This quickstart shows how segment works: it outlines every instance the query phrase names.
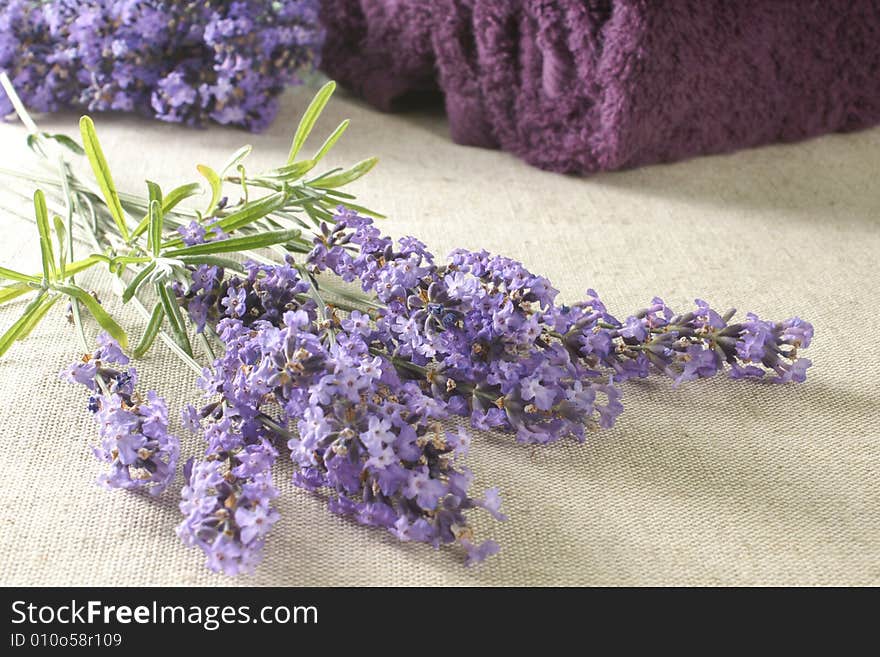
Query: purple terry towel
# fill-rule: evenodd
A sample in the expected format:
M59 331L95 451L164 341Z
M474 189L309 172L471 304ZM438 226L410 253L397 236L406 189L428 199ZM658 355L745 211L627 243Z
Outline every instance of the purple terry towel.
M443 91L453 138L460 143L505 149L535 165L552 171L583 173L624 168L780 141L792 141L834 131L859 129L880 122L880 0L425 0L325 0L323 14L328 32L323 58L325 71L384 111L409 94L434 88Z

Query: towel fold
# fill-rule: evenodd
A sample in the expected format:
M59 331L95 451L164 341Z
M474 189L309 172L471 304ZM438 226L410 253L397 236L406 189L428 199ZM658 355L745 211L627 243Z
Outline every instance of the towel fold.
M459 143L505 149L535 165L552 171L583 173L623 168L781 141L793 141L833 131L858 129L880 122L880 0L526 0L325 0L324 19L329 31L323 59L325 71L384 111L394 109L396 101L414 92L440 88L444 94L453 138Z
M383 111L392 111L395 100L413 92L437 90L434 71L434 57L431 36L435 13L429 1L409 0L323 0L321 18L327 28L322 67L332 77Z

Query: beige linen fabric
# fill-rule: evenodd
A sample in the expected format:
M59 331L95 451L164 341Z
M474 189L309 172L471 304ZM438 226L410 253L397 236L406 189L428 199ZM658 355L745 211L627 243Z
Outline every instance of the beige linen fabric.
M382 164L356 188L365 205L388 212L384 228L394 235L415 234L441 255L459 245L512 255L555 282L563 299L576 300L588 286L599 290L612 312L623 316L661 294L671 306L687 306L696 296L779 320L797 314L816 324L810 379L802 386L774 386L715 379L672 389L666 380L629 382L624 387L625 412L614 429L594 435L586 445L520 446L503 434L478 433L468 462L476 474L475 489L499 485L510 520L503 524L475 512L477 535L497 538L503 552L479 568L464 568L460 551L399 543L390 535L332 516L321 499L290 485L291 465L283 459L277 473L282 519L268 542L265 562L252 577L228 579L205 570L200 552L185 548L174 534L178 484L156 501L93 486L100 468L88 452L95 435L82 390L59 381L57 372L77 355L76 342L59 306L34 334L0 361L0 585L613 585L880 584L880 450L877 319L880 302L880 129L583 179L544 173L501 153L455 146L447 137L447 124L440 114L382 115L345 96L335 99L316 129L320 138L345 116L353 125L336 150L333 165L379 154ZM250 169L279 163L310 92L297 89L285 96L282 114L267 134L257 136L218 127L200 131L128 117L100 117L98 128L121 189L139 190L147 177L166 185L196 178L195 162L218 164L245 140L256 146ZM143 382L166 394L174 411L199 398L189 371L160 345L141 366ZM5 212L0 217L0 263L38 270L34 226ZM4 161L27 162L20 126L0 125ZM75 115L43 118L46 130L75 131ZM0 326L6 329L23 307L17 303L0 311ZM139 336L139 317L127 314L128 326ZM193 455L200 447L187 436L184 451Z

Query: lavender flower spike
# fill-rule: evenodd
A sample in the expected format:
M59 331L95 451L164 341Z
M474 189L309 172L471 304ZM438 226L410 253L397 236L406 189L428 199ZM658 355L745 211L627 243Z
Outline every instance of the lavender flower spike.
M277 454L264 430L257 423L245 421L228 407L217 405L210 407L210 416L205 419L205 436L208 441L206 457L201 461L189 460L184 469L185 480L180 507L185 519L177 526L177 533L187 545L198 547L206 554L209 569L229 575L250 573L261 560L265 538L280 516L271 503L279 493L272 483L271 470Z
M556 304L557 292L547 279L530 273L521 263L482 251L455 250L446 265L435 264L433 255L415 238L403 238L396 243L381 234L371 220L340 207L333 226L323 225L307 261L313 273L332 272L346 281L358 280L363 290L374 295L382 305L374 312L376 331L360 329L373 349L393 355L392 361L402 371L421 373L435 399L444 401L451 412L469 416L474 427L514 432L521 442L548 443L569 435L583 441L586 429L611 427L623 409L618 384L632 377L646 377L653 370L672 378L675 384L711 376L728 367L732 378L767 378L773 382L802 382L811 363L799 353L810 344L814 328L799 318L770 323L750 314L743 323L730 323L734 311L721 315L700 299L694 312L676 314L661 300L621 322L608 313L595 292L589 289L586 300L572 305Z
M745 322L733 323L734 309L722 314L712 309L707 302L697 298L695 310L682 314L675 313L659 298L654 298L651 305L622 322L609 315L595 293L590 290L586 301L577 304L559 317L558 326L566 346L593 366L605 366L613 369L618 380L647 376L652 369L675 380L674 386L692 380L713 376L728 366L731 379L767 377L772 383L803 382L811 361L798 353L809 346L813 335L813 325L796 317L780 322L765 321L750 312Z
M92 393L87 406L95 416L102 442L92 450L99 460L110 465L110 472L100 476L99 483L109 488L143 489L156 496L166 489L175 474L179 451L179 439L168 433L168 415L166 401L150 389L145 399L135 392L137 373L133 367L127 367L129 360L116 341L103 332L98 338L99 347L91 354L85 355L82 360L72 365L60 375L69 382L85 385Z

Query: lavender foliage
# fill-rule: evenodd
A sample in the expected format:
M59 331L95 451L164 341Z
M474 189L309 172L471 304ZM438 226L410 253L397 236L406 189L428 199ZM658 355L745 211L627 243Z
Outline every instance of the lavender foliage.
M287 86L298 82L298 72L315 64L324 35L318 20L318 0L289 0L281 3L256 0L187 0L176 2L165 0L11 0L0 7L0 71L6 71L27 105L36 111L52 111L73 107L93 112L108 111L138 112L172 122L199 125L212 121L262 131L278 112L277 96ZM0 100L0 116L10 113L12 108L5 95Z
M168 410L164 399L151 389L144 398L136 392L137 372L119 346L109 335L103 333L98 336L98 348L62 372L62 378L70 382L83 385L91 391L88 406L98 425L101 443L92 449L99 460L110 465L110 472L101 475L98 482L109 488L143 489L154 495L160 494L174 478L179 452L179 439L168 433Z

